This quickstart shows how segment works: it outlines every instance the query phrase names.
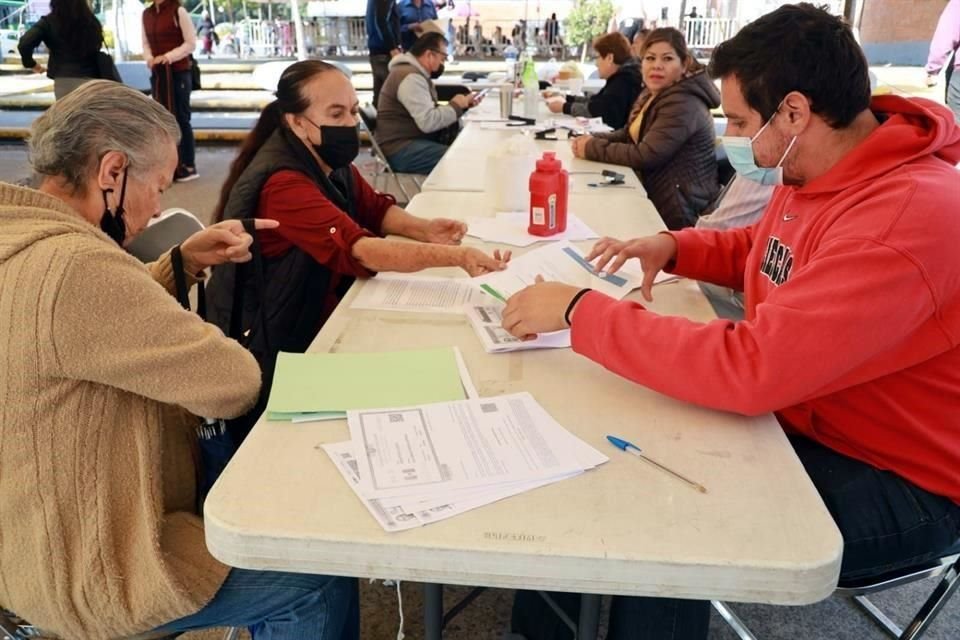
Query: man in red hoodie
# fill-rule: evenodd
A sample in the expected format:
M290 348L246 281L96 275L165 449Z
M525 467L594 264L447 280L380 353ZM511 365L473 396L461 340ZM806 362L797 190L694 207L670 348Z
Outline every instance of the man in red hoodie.
M722 83L722 104L729 121L726 144L731 161L743 177L778 186L763 217L751 227L724 231L691 229L622 242L610 239L600 241L589 256L598 270L615 271L628 259L639 259L645 273L643 295L649 301L654 277L661 270L745 291L746 316L743 322L720 320L704 323L655 314L638 304L552 282L538 283L508 300L503 327L521 337L571 326L573 349L620 375L668 395L708 407L750 415L775 412L845 539L842 579L868 576L941 554L960 539L960 174L960 130L949 110L930 101L889 96L871 99L866 61L847 24L808 4L785 6L753 22L715 50L710 70ZM633 598L619 600L611 614L611 638L706 638L709 603Z

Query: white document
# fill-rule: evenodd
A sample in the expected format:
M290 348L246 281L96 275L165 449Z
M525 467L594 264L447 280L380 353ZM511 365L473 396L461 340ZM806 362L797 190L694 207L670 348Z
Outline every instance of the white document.
M468 235L479 238L488 242L507 244L520 247L525 247L539 242L576 241L600 238L589 226L576 216L572 214L568 214L566 231L555 235L544 237L538 236L528 233L529 217L528 212L504 212L492 217L481 218L477 217L468 219Z
M378 523L388 532L405 530L440 521L465 512L566 478L557 478L540 481L505 484L492 489L484 487L479 489L458 491L455 496L444 495L426 499L419 499L410 496L395 498L366 498L360 491L359 465L353 451L353 443L349 442L322 445L324 449L347 483ZM583 473L579 471L567 477L572 477Z
M348 412L348 425L359 463L360 493L367 498L384 498L402 496L436 496L477 487L564 477L584 469L582 462L583 453L566 431L527 393L394 409L354 411Z
M503 305L476 305L465 308L466 315L487 353L498 353L532 349L567 348L571 347L571 337L569 329L555 332L540 334L536 340L524 341L511 335L501 326Z
M381 310L461 314L465 305L486 304L491 298L464 279L460 279L392 274L378 274L376 277L366 280L351 304L351 308Z
M486 284L506 298L535 283L536 276L541 275L546 281L557 281L584 288L592 288L620 300L641 284L643 275L637 261L629 262L615 274L597 274L592 265L586 261L582 252L567 242L547 244L512 259L505 270L473 278L471 282L478 286Z

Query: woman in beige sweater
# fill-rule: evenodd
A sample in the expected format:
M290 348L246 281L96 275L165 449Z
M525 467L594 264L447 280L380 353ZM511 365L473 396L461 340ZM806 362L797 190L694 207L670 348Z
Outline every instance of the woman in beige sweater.
M340 578L232 570L215 560L206 550L201 519L194 513L197 416L232 417L243 413L257 399L260 373L251 354L175 302L170 254L145 267L118 247L140 231L159 209L159 198L176 169L179 130L172 116L140 93L113 82L92 81L58 102L34 123L30 144L31 164L41 179L39 191L0 183L0 507L0 604L44 629L66 638L115 638L161 627L167 632L222 625L249 626L257 639L357 638L356 583ZM251 239L236 220L202 230L180 246L186 271L194 275L215 264L248 260ZM261 228L277 225L264 219Z

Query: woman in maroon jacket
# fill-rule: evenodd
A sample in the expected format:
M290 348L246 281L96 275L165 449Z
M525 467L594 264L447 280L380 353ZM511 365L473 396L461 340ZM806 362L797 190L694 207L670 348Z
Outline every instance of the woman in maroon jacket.
M178 182L186 182L199 177L195 164L195 144L191 123L190 94L193 89L191 68L192 64L191 56L196 46L196 32L189 15L177 0L156 0L143 11L143 42L144 58L152 73L151 82L153 97L167 108L175 117L181 130L181 139L178 150L179 162L174 178Z

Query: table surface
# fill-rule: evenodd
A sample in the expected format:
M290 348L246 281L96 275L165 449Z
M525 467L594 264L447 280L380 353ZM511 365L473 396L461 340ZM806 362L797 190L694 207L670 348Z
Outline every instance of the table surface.
M350 309L350 302L363 283L356 283L310 347L313 352L360 352L458 345L481 396L528 391L566 428L610 457L610 462L592 471L419 529L389 534L376 523L337 472L319 445L349 439L345 421L296 425L260 421L208 496L205 507L207 544L214 555L230 566L441 583L805 605L828 596L837 584L842 546L840 534L773 416L743 417L681 403L618 377L568 349L486 355L465 317ZM662 230L660 219L640 190L570 193L570 209L601 234L630 237ZM484 193L433 191L415 196L408 209L416 215L462 218L495 214ZM651 310L708 322L714 315L693 281L656 286ZM605 443L608 432L633 440L654 458L707 486L705 495ZM449 268L434 274L459 275Z
M498 130L484 129L481 122L473 121L464 128L436 167L422 184L422 191L485 192L491 188L487 180L488 157L513 137L527 135L533 140L532 133L515 130ZM585 192L593 189L586 185L601 179L600 172L607 169L623 174L626 188L612 187L605 189L620 190L640 189L639 197L645 193L634 171L628 167L584 160L574 157L569 140L546 141L532 140L538 156L547 151L555 152L566 170L570 172L570 193ZM499 99L497 93L492 93L477 107L469 112L471 118L479 119L499 117ZM538 108L538 123L546 122L574 124L575 118L561 114L551 114L541 99ZM518 98L514 103L514 112L522 116L523 110L522 100Z

